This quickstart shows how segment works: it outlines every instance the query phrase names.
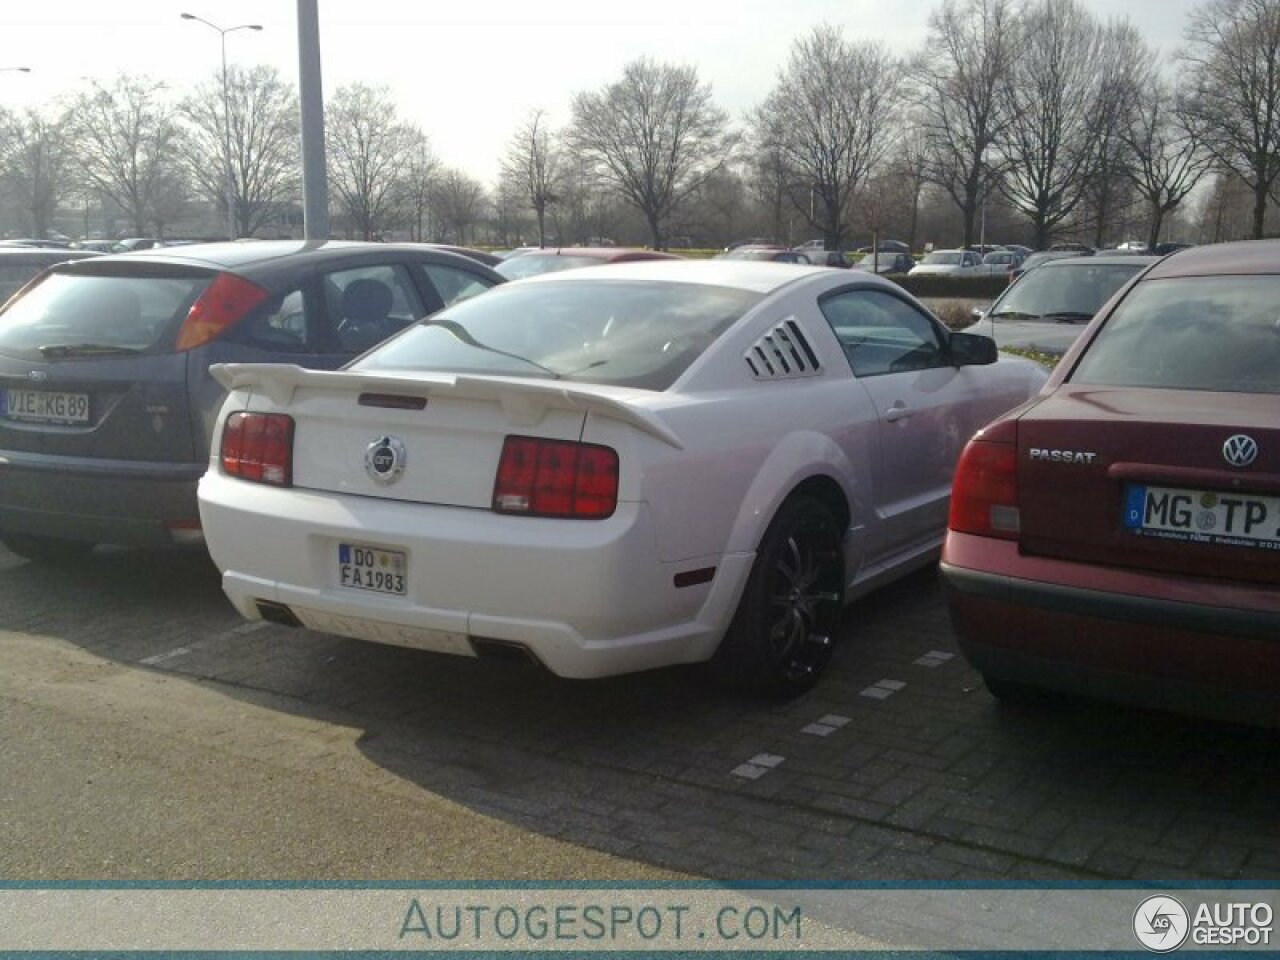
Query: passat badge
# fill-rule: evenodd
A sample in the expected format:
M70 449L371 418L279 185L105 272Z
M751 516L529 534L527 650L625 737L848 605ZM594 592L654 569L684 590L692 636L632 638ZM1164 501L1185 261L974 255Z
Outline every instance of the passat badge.
M404 471L407 460L407 451L402 441L392 436L383 436L369 444L365 452L365 469L375 481L382 484L389 484L397 480Z
M1256 459L1259 451L1257 443L1249 436L1242 434L1237 434L1228 438L1223 445L1223 456L1227 463L1233 467L1242 468L1250 466Z

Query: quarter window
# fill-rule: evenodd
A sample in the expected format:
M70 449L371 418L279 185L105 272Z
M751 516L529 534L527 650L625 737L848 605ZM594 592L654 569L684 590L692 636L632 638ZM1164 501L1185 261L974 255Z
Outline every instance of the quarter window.
M926 369L946 365L945 351L937 327L928 316L913 306L891 294L876 290L855 290L825 298L819 306L841 345L854 374L859 377Z

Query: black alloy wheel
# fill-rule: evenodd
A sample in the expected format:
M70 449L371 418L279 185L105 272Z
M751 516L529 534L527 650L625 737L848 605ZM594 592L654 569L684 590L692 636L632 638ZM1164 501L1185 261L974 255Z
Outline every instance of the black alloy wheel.
M782 698L802 694L816 683L829 662L842 608L843 574L842 532L831 510L818 500L797 495L784 503L766 531L731 626L713 662L721 676L734 687L762 695Z

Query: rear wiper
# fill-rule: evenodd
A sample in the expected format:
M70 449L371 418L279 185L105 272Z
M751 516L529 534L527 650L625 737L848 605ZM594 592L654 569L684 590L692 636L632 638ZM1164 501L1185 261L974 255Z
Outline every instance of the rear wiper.
M1084 312L1061 311L1045 314L1045 318L1053 320L1059 323L1072 323L1084 321L1086 322L1092 319L1093 314Z
M440 318L439 320L428 320L425 325L439 327L447 331L460 341L467 345L477 349L513 359L533 366L547 373L555 379L561 379L562 374L532 359L482 343L474 339L468 331L458 323Z
M1041 318L1039 314L1030 313L1013 310L1005 310L997 313L989 314L989 318L993 320L1003 319L1018 320L1036 320Z
M50 358L78 356L113 355L137 355L144 352L137 348L116 345L92 343L70 343L38 346L37 350L43 357Z

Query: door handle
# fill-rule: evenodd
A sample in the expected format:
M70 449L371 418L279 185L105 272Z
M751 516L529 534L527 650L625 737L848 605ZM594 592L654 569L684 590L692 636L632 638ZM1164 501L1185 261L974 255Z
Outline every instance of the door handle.
M885 421L892 423L910 417L913 411L907 406L899 401L889 408L885 414Z

